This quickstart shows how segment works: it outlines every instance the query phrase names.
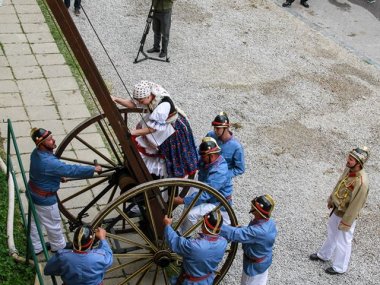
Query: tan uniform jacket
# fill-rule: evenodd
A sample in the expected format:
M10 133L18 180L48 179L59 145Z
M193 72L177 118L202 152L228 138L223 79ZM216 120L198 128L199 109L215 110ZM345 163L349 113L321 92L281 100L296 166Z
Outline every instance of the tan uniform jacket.
M351 226L352 224L357 218L366 201L368 194L368 177L366 173L363 169L359 171L354 173L350 173L348 168L346 168L339 180L332 193L329 198L329 202L332 202L335 206L334 212L337 216L342 217L342 223L347 226Z

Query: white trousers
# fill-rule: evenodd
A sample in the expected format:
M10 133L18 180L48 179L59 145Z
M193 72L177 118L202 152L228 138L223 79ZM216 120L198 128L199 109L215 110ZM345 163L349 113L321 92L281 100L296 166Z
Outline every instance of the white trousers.
M331 260L335 251L335 257L334 257L332 266L335 271L339 273L343 273L347 271L351 253L353 236L356 224L356 220L352 225L349 231L345 232L338 229L341 218L333 213L329 219L327 229L327 238L317 254L320 258L324 260Z
M45 206L35 205L35 207L40 223L42 231L44 226L47 233L48 239L51 245L51 250L56 251L62 249L66 246L66 242L62 231L61 224L61 218L59 213L58 204L56 203L50 206ZM35 222L32 215L31 224L31 230L30 234L35 253L39 253L42 249L42 247Z
M245 274L244 269L242 272L241 281L241 285L266 285L268 277L268 270L270 269L267 269L267 270L260 274L253 276L249 276Z
M212 211L216 206L213 204L208 203L204 203L194 207L191 209L178 230L180 234L182 234L192 226L197 223L198 220L200 219L206 214ZM225 211L221 211L223 218L223 224L231 225L230 224L230 219L227 212Z

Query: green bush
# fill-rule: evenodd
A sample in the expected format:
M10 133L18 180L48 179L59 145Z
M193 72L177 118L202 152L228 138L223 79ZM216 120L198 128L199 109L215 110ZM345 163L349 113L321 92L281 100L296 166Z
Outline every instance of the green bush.
M8 208L8 195L6 179L5 175L0 170L0 243L0 284L5 285L21 285L34 284L34 269L29 265L22 263L16 263L9 255L7 243L6 225ZM16 209L15 213L14 234L16 246L19 251L21 256L25 256L26 244L25 232L21 220L20 213Z

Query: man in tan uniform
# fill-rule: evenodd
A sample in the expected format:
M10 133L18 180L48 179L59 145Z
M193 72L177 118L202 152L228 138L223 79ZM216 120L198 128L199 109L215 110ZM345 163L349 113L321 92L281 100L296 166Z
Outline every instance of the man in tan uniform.
M326 261L331 260L335 251L335 256L332 262L332 266L327 268L325 272L332 275L345 273L347 270L351 253L351 245L357 218L366 201L368 193L368 177L363 168L364 163L368 160L369 154L367 147L359 147L350 151L347 159L346 168L343 173L328 200L328 208L333 210L328 222L328 234L326 240L318 252L310 255L310 259L316 261Z

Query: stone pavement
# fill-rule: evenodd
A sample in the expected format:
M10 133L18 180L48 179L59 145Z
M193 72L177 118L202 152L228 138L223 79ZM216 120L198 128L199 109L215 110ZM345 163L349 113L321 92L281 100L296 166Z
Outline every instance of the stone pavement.
M59 50L51 34L36 0L0 0L0 60L0 125L1 137L6 139L7 131L6 119L11 118L19 149L22 155L22 161L28 177L29 156L34 147L33 143L30 137L30 131L32 127L42 127L52 131L58 143L77 125L90 115L80 91L77 82ZM18 176L18 184L24 190L22 179ZM19 174L19 168L16 164L16 160L12 160L16 170ZM4 140L2 145L6 150L6 140ZM27 209L24 196L24 207Z

